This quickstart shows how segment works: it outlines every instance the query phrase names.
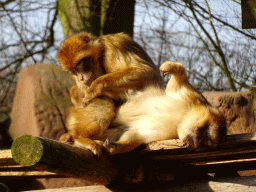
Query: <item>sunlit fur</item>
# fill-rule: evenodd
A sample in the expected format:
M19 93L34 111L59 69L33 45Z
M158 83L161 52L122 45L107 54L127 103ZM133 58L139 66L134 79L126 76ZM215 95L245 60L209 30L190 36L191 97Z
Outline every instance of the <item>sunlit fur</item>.
M75 144L92 150L94 154L98 155L102 153L102 149L109 154L124 153L132 150L142 144L163 140L181 138L192 150L202 150L208 147L217 147L224 137L226 132L226 124L224 116L215 108L210 105L200 92L189 84L184 67L180 63L168 61L161 65L160 70L164 75L173 74L168 83L165 91L154 86L150 86L141 91L139 91L135 94L128 94L128 101L119 108L114 121L110 124L110 128L106 129L101 137L94 141L86 139L86 142L80 142L79 139L75 139ZM86 114L81 112L80 115L84 116ZM94 108L97 113L98 108ZM80 121L86 123L84 120Z
M202 94L189 84L185 69L181 63L168 61L161 65L160 70L163 75L173 74L167 85L166 90L163 89L163 82L158 69L154 65L150 58L141 47L126 35L122 33L95 37L88 33L84 32L76 35L72 36L63 42L58 53L58 58L63 68L71 71L74 75L77 84L70 90L71 100L74 105L70 110L66 125L69 132L60 137L60 141L67 142L90 149L96 155L100 155L104 151L109 154L123 153L128 152L139 146L139 145L161 140L179 138L183 140L191 149L200 150L210 147L216 147L226 134L226 126L225 119L220 112L209 104ZM120 102L125 104L120 106Z
M84 71L85 78L92 82L89 86L87 82L79 82L84 83L90 87L87 90L86 98L84 99L84 103L87 104L93 99L101 95L105 95L116 100L126 100L127 92L131 91L135 92L139 90L151 85L163 87L163 80L158 70L150 58L142 48L127 35L123 33L112 34L95 37L88 33L84 32L74 35L65 40L61 45L58 54L58 59L64 69L74 72L75 67L82 62L85 67L86 71Z
M99 141L115 117L115 104L113 100L106 97L105 96L93 99L85 108L81 103L81 97L86 96L85 87L74 86L70 91L71 100L74 105L70 109L70 111L66 121L66 126L68 130L68 133L62 135L60 139L61 142L65 142L79 146L85 147L90 150L96 155L101 155L102 151L102 146L103 142Z
M160 70L164 75L173 74L168 84L165 92L155 87L149 87L143 91L131 96L128 102L121 106L117 113L117 117L112 124L115 126L119 125L118 129L120 138L117 138L111 134L112 129L108 129L103 136L104 139L109 138L114 141L105 143L104 145L110 154L122 153L127 152L142 144L148 143L155 141L170 139L175 139L179 138L189 145L190 149L202 150L208 147L217 147L219 143L225 135L226 131L226 124L224 116L215 108L210 105L200 92L199 92L189 84L184 67L180 63L168 61L161 65ZM121 127L124 130L120 131Z
M101 138L102 135L109 126L110 122L115 118L116 108L128 100L129 95L150 86L163 88L163 80L159 71L144 50L126 34L122 33L107 35L96 37L86 32L82 32L66 39L61 45L57 57L63 68L72 72L76 81L76 85L70 89L71 100L74 106L70 110L66 123L68 132L61 137L60 141L70 143L88 148L96 155L101 155L101 150L102 142L96 140Z

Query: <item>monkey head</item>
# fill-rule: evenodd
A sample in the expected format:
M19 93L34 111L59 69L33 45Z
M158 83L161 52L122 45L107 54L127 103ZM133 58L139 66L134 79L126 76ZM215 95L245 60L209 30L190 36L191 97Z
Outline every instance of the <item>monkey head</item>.
M97 78L105 73L104 69L102 65L103 55L103 48L102 44L98 42L97 38L86 32L83 32L72 36L65 40L61 45L57 56L60 63L63 69L71 71L74 75L77 82L82 84L88 86Z

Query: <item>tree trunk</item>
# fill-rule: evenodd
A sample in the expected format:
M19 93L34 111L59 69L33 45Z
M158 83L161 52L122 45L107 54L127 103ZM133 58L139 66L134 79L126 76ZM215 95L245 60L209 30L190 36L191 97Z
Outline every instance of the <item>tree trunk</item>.
M82 31L86 31L91 33L97 36L104 34L109 34L121 32L124 32L128 34L132 37L133 35L134 11L135 4L135 0L126 1L126 0L70 0L58 0L58 13L63 27L63 31L65 38L75 34Z

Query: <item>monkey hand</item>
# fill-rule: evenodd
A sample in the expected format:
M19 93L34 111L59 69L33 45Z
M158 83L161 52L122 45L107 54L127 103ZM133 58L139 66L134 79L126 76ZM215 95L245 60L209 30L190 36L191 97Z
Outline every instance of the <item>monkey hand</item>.
M84 106L86 106L95 98L100 96L101 95L102 95L104 85L103 87L103 84L99 83L93 83L87 90L84 98L82 98L82 102Z
M94 155L99 157L100 156L102 155L102 150L103 142L99 140L92 140L88 138L78 138L80 139L75 139L75 141L74 145L90 150Z

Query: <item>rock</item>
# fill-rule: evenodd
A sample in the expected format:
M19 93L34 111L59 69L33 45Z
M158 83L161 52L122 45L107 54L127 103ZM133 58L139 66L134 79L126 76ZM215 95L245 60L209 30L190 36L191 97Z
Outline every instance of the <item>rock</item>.
M250 92L205 92L203 94L212 105L217 107L221 111L222 111L226 118L228 127L228 134L239 134L246 133L255 132L256 128L255 122L254 109L251 94Z
M27 134L35 136L39 136L58 140L61 135L66 132L65 122L71 102L69 94L69 90L75 83L70 73L64 70L59 66L55 64L37 64L33 65L29 65L21 69L19 75L14 99L11 114L11 124L9 129L9 133L13 139L21 136Z

